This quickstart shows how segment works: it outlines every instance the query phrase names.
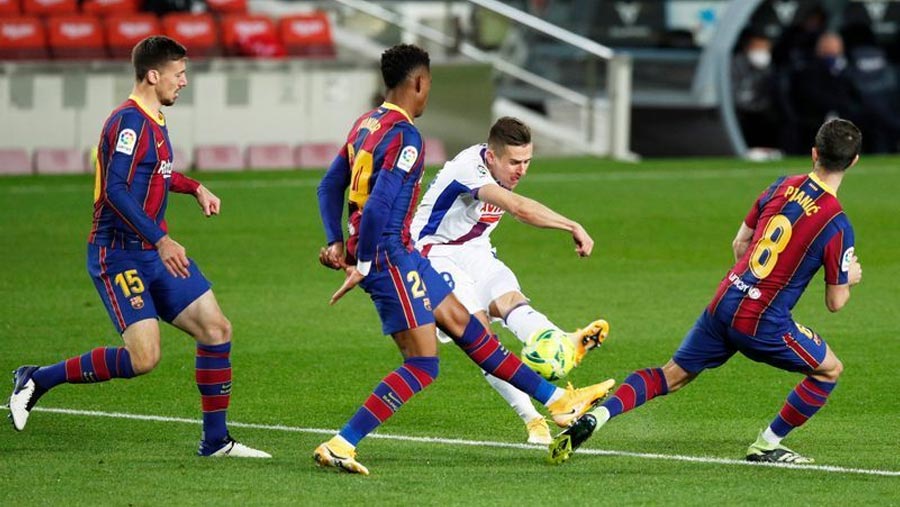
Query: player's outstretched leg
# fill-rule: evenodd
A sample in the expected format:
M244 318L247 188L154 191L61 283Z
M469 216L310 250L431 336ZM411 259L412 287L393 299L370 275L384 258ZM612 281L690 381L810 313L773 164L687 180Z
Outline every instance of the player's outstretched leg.
M9 401L10 413L9 415L15 429L20 432L24 429L31 411L40 397L55 386L64 383L74 384L103 382L115 378L131 378L135 376L128 350L123 347L98 347L80 356L73 357L45 367L23 366L13 372L15 386Z
M615 381L610 379L601 383L577 389L570 386L565 390L558 388L544 379L522 363L520 359L503 347L497 339L475 316L469 315L468 323L460 336L454 338L455 343L477 364L485 371L507 382L544 404L548 409L555 423L561 427L566 427L588 410L599 400L603 398L614 385Z
M520 297L524 301L509 310L504 320L505 327L512 331L521 342L527 344L529 340L534 334L550 329L560 329L543 314L529 305L521 294ZM567 333L575 349L575 365L579 365L586 353L602 344L609 334L609 323L605 320L599 319L592 322L586 326L571 333Z
M550 445L548 460L553 463L558 464L568 460L572 453L592 435L596 429L600 428L611 418L633 409L658 396L666 395L669 391L668 384L662 368L651 368L637 371L631 374L609 399L600 406L582 417L555 438Z
M368 469L356 461L355 447L363 438L393 415L406 402L414 395L429 386L439 374L439 360L437 356L421 357L407 357L402 366L385 377L376 387L363 405L339 432L330 440L318 446L312 456L320 467L332 467L347 472L368 475ZM435 336L432 328L431 337Z
M781 445L781 441L795 428L801 426L823 406L836 385L836 382L829 382L806 376L789 395L782 409L767 428L760 433L757 439L748 449L745 459L755 462L814 463L813 459L801 455Z

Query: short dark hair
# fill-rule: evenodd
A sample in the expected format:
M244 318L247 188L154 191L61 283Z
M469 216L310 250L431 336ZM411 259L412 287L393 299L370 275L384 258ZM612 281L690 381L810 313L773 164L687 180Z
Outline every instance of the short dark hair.
M531 133L530 129L525 123L518 119L513 117L502 117L493 124L490 130L488 138L488 145L498 156L508 146L523 146L531 143Z
M384 51L381 56L381 71L384 83L388 90L396 88L401 83L418 67L424 67L430 70L430 59L428 53L418 46L406 44L398 44Z
M158 70L164 64L171 61L177 61L185 58L187 54L186 48L175 40L165 36L149 36L136 44L132 51L132 63L134 67L136 80L141 81L144 79L149 71L154 69Z
M815 139L815 146L818 156L818 164L823 168L829 171L842 171L848 168L859 154L861 147L862 135L858 128L851 122L843 119L833 119L824 123L817 132Z

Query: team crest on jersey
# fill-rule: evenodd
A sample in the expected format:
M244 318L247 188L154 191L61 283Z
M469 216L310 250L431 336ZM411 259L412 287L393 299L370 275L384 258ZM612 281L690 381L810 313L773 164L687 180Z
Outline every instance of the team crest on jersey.
M409 172L415 163L418 157L418 150L414 146L408 145L402 149L397 162L397 167L405 172Z
M842 258L841 269L842 271L846 272L848 271L853 259L855 248L850 246L845 252Z
M144 306L144 302L141 296L138 295L138 296L131 297L129 301L133 309L138 310L142 309Z
M134 130L126 128L120 132L115 151L117 151L127 155L132 155L133 153L137 138L137 134Z

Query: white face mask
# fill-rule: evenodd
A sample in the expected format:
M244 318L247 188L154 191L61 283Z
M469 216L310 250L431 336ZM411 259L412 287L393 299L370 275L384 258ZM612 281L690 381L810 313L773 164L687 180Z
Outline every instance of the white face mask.
M767 68L771 62L771 53L768 51L759 49L747 52L747 57L750 64L756 68L761 69Z

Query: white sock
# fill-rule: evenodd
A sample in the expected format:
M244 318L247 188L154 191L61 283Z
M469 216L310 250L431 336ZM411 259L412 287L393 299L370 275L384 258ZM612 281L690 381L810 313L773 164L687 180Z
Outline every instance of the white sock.
M565 390L557 387L554 392L547 401L544 405L549 408L549 405L555 402L565 394Z
M609 420L611 416L609 410L605 407L601 406L590 412L593 416L594 415L597 421L597 428L601 427Z
M529 395L519 390L507 382L492 375L485 374L485 378L490 385L505 399L523 421L527 423L537 418L542 417L533 405Z
M779 436L772 431L771 427L767 427L762 434L762 438L768 443L774 446L778 446L784 437Z
M530 306L526 304L515 308L509 312L504 321L504 326L511 330L522 343L527 343L528 338L537 331L541 331L547 329L559 329L556 325L551 322L547 317Z

